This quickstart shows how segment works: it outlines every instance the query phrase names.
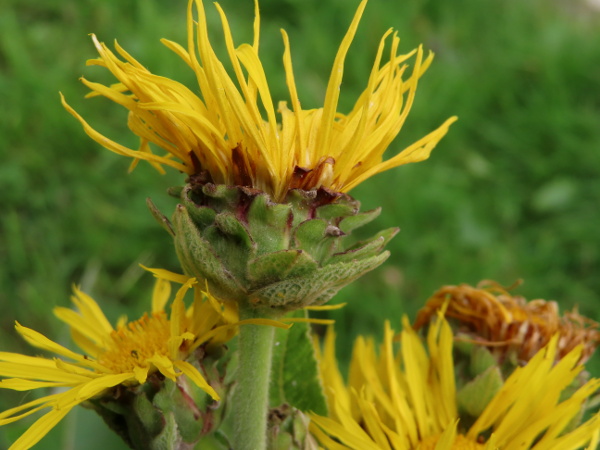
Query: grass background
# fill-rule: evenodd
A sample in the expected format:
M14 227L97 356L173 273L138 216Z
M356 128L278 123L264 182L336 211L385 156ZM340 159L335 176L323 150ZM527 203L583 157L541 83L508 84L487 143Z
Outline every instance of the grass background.
M413 314L439 286L491 278L507 285L522 277L526 282L516 291L530 298L556 299L564 310L578 305L581 312L598 320L600 283L600 52L598 48L600 13L582 1L407 0L403 1L371 0L351 50L342 89L341 110L346 112L365 85L379 39L388 26L399 30L405 52L422 43L437 54L434 63L422 80L412 112L390 154L439 125L450 114L460 118L427 162L403 167L370 179L351 193L368 209L383 205L383 213L364 233L399 225L403 231L389 245L392 255L385 265L341 292L336 301L348 301L348 307L332 315L338 323L341 358L347 357L353 338L360 333L379 334L386 317L398 328L401 314ZM167 187L183 183L181 174L158 175L144 163L131 175L125 175L129 161L100 148L59 105L59 89L86 119L116 140L134 147L135 139L126 131L124 110L102 99L83 100L86 89L76 80L81 75L108 83L111 79L98 68L84 68L84 61L96 55L88 35L92 31L109 44L114 38L152 71L193 85L192 73L157 40L162 37L185 43L185 1L6 0L0 8L0 192L0 307L0 339L2 350L34 353L14 333L14 319L67 344L69 335L49 314L53 306L68 304L71 283L78 283L101 303L111 320L126 311L133 318L146 309L152 281L137 265L143 263L177 270L178 266L169 236L155 224L144 204L148 196L165 212L171 211L175 202L164 194ZM338 0L262 0L262 57L276 99L287 99L281 63L281 26L290 34L295 70L304 107L320 107L335 53L358 1ZM120 444L93 414L80 408L39 445L39 449L120 448ZM238 44L250 38L253 6L250 0L222 0ZM0 428L0 449L8 446L29 424L24 422ZM0 391L1 410L28 400L29 395ZM220 46L219 31L212 6L208 3L215 45ZM589 363L592 373L600 375L598 358Z

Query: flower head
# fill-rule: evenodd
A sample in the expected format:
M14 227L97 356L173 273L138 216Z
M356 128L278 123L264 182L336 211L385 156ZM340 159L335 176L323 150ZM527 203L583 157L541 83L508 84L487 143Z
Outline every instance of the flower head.
M557 335L524 366L515 370L473 423L463 420L457 406L453 356L452 330L440 312L438 318L429 328L426 347L405 318L400 338L400 348L396 353L393 347L394 333L386 322L383 344L377 357L373 341L359 338L354 345L348 385L344 383L335 362L334 336L330 332L326 338L324 353L320 355L322 377L328 398L329 418L311 414L311 431L326 449L436 449L440 450L463 449L576 449L588 444L594 449L600 434L600 413L577 427L569 428L577 418L586 399L600 387L600 380L591 380L568 397L565 391L583 368L577 364L582 351L582 346L576 347L555 364L558 340Z
M424 160L447 131L454 117L395 156L384 161L383 154L403 126L413 102L419 78L430 65L433 55L425 56L421 47L406 54L398 54L399 37L389 29L381 40L367 86L347 115L337 111L345 59L367 2L361 2L335 58L322 109L303 109L298 98L288 36L283 30L285 76L291 102L291 108L283 101L274 106L264 70L258 54L260 18L256 1L253 43L235 46L226 16L220 6L215 4L221 19L228 56L234 76L230 75L215 53L209 40L204 6L202 0L189 0L187 21L188 39L186 48L167 40L161 41L184 60L195 73L199 85L200 97L180 83L151 73L115 42L118 57L94 36L92 38L100 56L87 64L105 66L119 81L111 86L81 79L92 91L91 96L101 95L129 109L128 127L140 138L139 149L131 149L110 140L95 130L63 100L64 107L82 123L90 137L110 150L139 160L147 160L160 170L163 164L213 183L250 187L268 193L276 202L284 199L289 189L298 188L305 190L324 188L338 192L346 192L374 174L404 164ZM152 153L150 143L167 151L163 156ZM409 74L407 62L413 56L414 60ZM382 64L385 54L389 55L387 62ZM194 20L194 5L198 18Z
M146 383L150 378L167 379L177 382L182 377L202 390L215 400L219 400L219 395L207 382L194 364L195 351L201 346L222 344L232 337L238 324L236 311L220 303L209 294L195 287L193 304L186 309L183 295L197 283L195 279L161 270L152 269L158 278L153 295L151 312L134 321L122 320L113 328L95 301L76 287L72 299L78 311L60 307L55 309L55 315L69 326L73 338L83 353L76 353L38 333L17 323L16 328L23 338L33 346L66 359L27 356L13 353L0 352L0 376L6 378L0 381L0 388L25 391L43 388L61 388L61 392L48 395L0 413L0 425L8 424L46 408L51 409L33 424L10 448L29 448L37 442L75 406L94 398L109 394L111 389L120 386L126 389ZM171 295L170 281L182 283L171 305L170 316L165 312L165 305Z
M424 325L447 303L446 316L457 322L459 332L463 337L472 339L474 343L486 346L501 362L508 354L514 354L521 363L528 361L543 347L547 345L554 334L560 335L556 355L559 360L581 344L583 348L580 363L585 363L591 356L600 342L599 324L581 315L575 310L560 316L557 302L540 299L529 301L522 297L510 295L508 291L494 282L482 282L478 288L463 284L456 286L445 286L435 293L420 311L415 322L416 329Z

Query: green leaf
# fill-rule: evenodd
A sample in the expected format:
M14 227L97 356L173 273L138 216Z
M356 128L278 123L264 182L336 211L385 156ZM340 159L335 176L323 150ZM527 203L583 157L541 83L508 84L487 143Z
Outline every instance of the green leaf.
M184 204L192 220L198 229L202 231L208 227L214 224L216 216L216 211L209 207L199 206L187 200Z
M324 219L330 221L352 215L357 213L358 209L357 210L356 205L344 203L333 203L325 205L316 208L316 217Z
M142 389L139 389L137 395L134 396L132 404L134 410L138 418L141 423L141 427L144 432L144 434L152 436L159 433L163 426L163 419L162 415L153 405L146 394Z
M294 247L301 248L306 250L310 253L312 253L314 247L322 240L325 235L328 225L327 221L320 219L311 219L313 220L308 220L298 225L294 232Z
M245 298L245 292L239 283L225 267L222 261L209 243L203 238L191 219L187 210L183 205L177 205L173 218L174 227L176 234L175 239L175 246L178 257L186 273L197 278L202 281L206 279L211 285L211 291L218 297L233 300L240 298Z
M294 231L293 237L294 241L294 247L302 249L306 251L317 261L323 261L329 255L335 252L341 243L340 237L344 234L339 228L326 222L324 219L312 219L301 223Z
M202 193L191 191L191 196L190 198L193 202L196 196L201 197L202 194L206 196L211 198L209 205L218 211L225 210L234 210L238 204L240 193L237 187L219 184L217 185L211 183L207 183L202 186L201 191Z
M333 264L345 262L350 262L370 257L375 255L380 252L385 244L383 237L381 237L357 249L346 250L346 251L334 254L327 262L327 264Z
M459 411L464 412L473 417L479 417L485 408L497 392L499 391L503 384L502 376L499 367L494 366L489 368L481 374L463 386L457 393L457 399Z
M389 228L381 231L376 234L372 237L368 239L358 242L349 248L352 250L357 249L368 244L374 240L378 239L383 237L385 246L388 242L399 233L400 229L396 227L392 227L394 228Z
M293 189L288 192L284 201L289 204L293 212L291 227L294 228L302 222L314 217L314 203L317 195L316 191L306 191Z
M254 246L254 244L245 226L231 213L224 212L215 216L215 224L222 233L226 234L239 241L240 245L247 247L249 249Z
M178 199L180 199L184 190L184 186L172 186L167 189L167 194Z
M328 265L318 269L308 276L292 278L268 285L251 293L251 301L258 306L276 307L288 310L316 304L322 304L328 300L343 287L362 275L383 263L389 256L389 252L385 251L378 255L361 260Z
M381 211L381 208L377 208L375 209L347 217L341 220L339 226L342 231L347 234L351 233L355 229L360 227L370 222L380 215Z
M346 251L334 254L328 262L327 260L327 264L335 264L341 262L349 262L374 256L380 252L390 240L392 238L398 233L399 229L397 228L390 228L379 233L373 237L367 240L359 242Z
M271 203L266 195L259 195L252 200L247 215L247 225L251 236L257 244L259 255L277 251L287 248L289 241L289 230L292 214L290 205Z
M179 439L189 443L195 443L201 436L204 424L203 418L193 400L182 392L181 388L174 382L166 378L163 387L154 397L153 403L158 410L162 411L167 423L161 435L180 436ZM175 428L171 429L169 423L171 414L175 424Z
M151 213L155 219L170 235L174 237L175 235L172 225L168 218L161 213L151 200L150 198L146 198L146 203Z
M246 271L248 258L254 257L256 250L256 246L250 237L245 227L230 213L223 212L216 215L215 221L215 225L207 227L201 234L204 241L208 243L223 265L243 286L247 285L246 280Z
M164 415L165 425L161 433L154 438L148 446L149 450L176 450L180 448L181 438L178 432L178 427L173 413L167 413Z
M491 367L497 365L497 360L487 348L483 346L479 345L475 345L471 351L470 365L469 369L472 376L476 376L481 374Z
M251 289L256 289L271 283L290 278L309 275L318 268L318 264L312 257L302 250L284 250L282 251L265 254L248 262L248 278L251 283Z
M277 407L285 403L302 411L312 411L321 415L327 415L327 406L321 383L310 332L310 325L306 323L295 323L289 330L277 329L275 333L272 372L272 384L270 394L271 407ZM287 317L306 317L307 313L301 310L295 312Z

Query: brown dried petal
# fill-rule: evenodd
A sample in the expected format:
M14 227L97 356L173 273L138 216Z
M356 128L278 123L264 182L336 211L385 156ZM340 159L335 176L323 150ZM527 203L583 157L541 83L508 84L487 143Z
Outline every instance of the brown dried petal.
M525 362L531 359L535 353L547 344L552 336L558 333L561 337L558 346L557 358L560 359L578 345L583 345L583 352L579 363L583 364L589 359L600 342L599 324L579 314L576 310L565 313L561 318L557 302L540 299L529 301L520 296L512 296L503 288L494 282L486 282L480 289L464 284L457 286L445 286L433 295L419 312L414 327L418 329L427 324L436 311L447 303L446 316L455 319L458 325L458 332L489 348L499 361L503 361L508 353L515 353L520 362Z

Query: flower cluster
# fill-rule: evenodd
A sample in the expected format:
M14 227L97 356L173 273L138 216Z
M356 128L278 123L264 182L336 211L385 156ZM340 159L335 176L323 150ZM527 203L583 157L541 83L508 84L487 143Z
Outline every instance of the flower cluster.
M171 236L184 274L148 268L157 277L149 312L133 322L123 318L113 327L95 301L76 287L72 299L76 309L55 308L55 315L68 327L80 352L73 351L18 323L15 330L32 346L56 356L49 357L0 352L0 388L26 392L49 387L55 391L0 413L0 426L46 411L10 448L23 450L36 444L78 404L94 409L132 448L192 448L207 437L211 447L261 450L268 448L302 449L320 446L330 449L560 449L595 448L600 441L600 415L586 412L588 401L600 387L600 379L590 378L583 366L600 342L599 325L572 311L560 318L556 302L527 301L490 282L483 287L445 286L427 301L412 327L406 317L399 335L386 322L379 352L373 338L356 339L346 382L337 364L333 327L328 328L323 348L310 337L307 321L330 325L332 321L308 319L305 310L320 308L344 286L383 263L390 253L383 249L399 230L394 227L358 243L350 236L353 230L377 218L380 209L360 213L360 203L346 193L373 175L397 166L425 160L456 119L452 118L387 160L383 154L405 124L419 81L434 57L419 48L402 54L397 33L390 29L382 36L366 86L348 113L337 112L346 59L368 0L361 0L335 57L321 108L303 109L298 97L288 36L283 30L283 66L290 100L274 104L259 53L260 17L256 0L253 43L236 45L224 10L217 4L227 56L227 68L214 51L202 0L189 0L187 12L187 46L166 40L161 41L188 65L197 79L199 95L176 81L155 75L115 42L116 53L92 35L99 57L87 63L106 68L118 81L110 86L82 78L90 97L105 97L129 110L127 126L140 139L138 148L128 148L100 134L61 97L64 106L92 139L115 153L133 158L131 170L143 159L162 172L165 165L187 174L186 185L169 190L180 202L169 220L148 200L149 210ZM225 345L236 336L235 354ZM173 297L171 283L180 285Z
M331 331L327 334L324 352L319 356L330 412L328 417L312 414L311 430L323 447L330 449L436 449L440 450L477 449L577 449L588 444L591 450L598 445L600 432L600 412L573 429L586 400L600 387L600 380L596 379L587 382L572 393L567 391L584 367L578 364L584 348L580 345L570 351L556 364L560 336L554 335L545 347L536 353L526 365L515 370L492 397L473 423L464 420L457 399L452 329L440 310L429 327L425 345L405 318L400 336L400 350L394 350L395 333L386 322L383 341L378 356L373 340L360 338L355 342L347 386L340 373L335 358L334 335Z

